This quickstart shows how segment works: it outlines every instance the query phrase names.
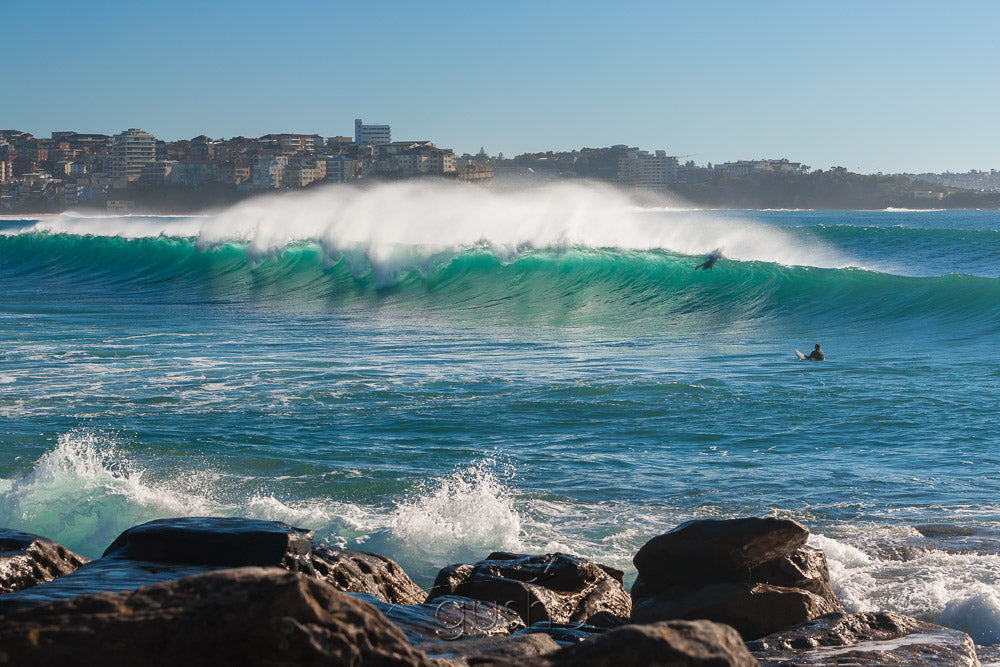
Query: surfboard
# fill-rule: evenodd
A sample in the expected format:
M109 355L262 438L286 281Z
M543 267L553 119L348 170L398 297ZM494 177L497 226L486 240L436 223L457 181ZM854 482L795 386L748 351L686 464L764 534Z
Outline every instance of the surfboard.
M800 351L798 349L794 349L796 355L799 360L803 360L807 359L806 355L805 355Z

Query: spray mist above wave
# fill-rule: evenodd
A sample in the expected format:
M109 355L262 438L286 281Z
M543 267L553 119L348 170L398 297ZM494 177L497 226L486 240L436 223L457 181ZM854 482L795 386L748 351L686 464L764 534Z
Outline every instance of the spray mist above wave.
M196 239L203 247L232 242L246 243L249 258L273 255L300 241L316 241L334 261L346 252L362 249L373 266L380 267L412 263L415 248L426 258L443 253L455 254L471 248L488 248L501 259L510 259L529 249L589 248L644 251L661 250L687 255L702 255L719 248L730 259L835 268L857 265L820 241L803 242L784 230L715 211L642 206L621 191L593 182L562 183L508 190L432 182L409 181L362 188L335 186L250 199L225 210L196 217L163 217L145 216L89 217L65 214L40 221L23 231L132 238L167 237Z

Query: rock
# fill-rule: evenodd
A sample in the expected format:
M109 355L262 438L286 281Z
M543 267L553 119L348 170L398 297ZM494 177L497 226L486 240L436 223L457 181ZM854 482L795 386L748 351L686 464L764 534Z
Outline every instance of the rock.
M439 572L427 601L432 601L444 595L454 595L495 602L518 612L526 624L547 621L559 623L585 623L615 626L625 622L631 611L631 599L622 586L622 572L581 558L560 553L535 556L497 552L474 565L464 564L452 565Z
M830 612L832 608L826 600L806 590L759 584L722 583L688 590L684 593L660 597L636 598L633 613L633 623L650 623L668 619L707 619L732 626L746 639L757 638Z
M539 622L517 632L513 636L519 636L531 634L545 634L561 645L569 645L584 641L596 635L607 631L607 628L598 627L579 623L572 624L545 622Z
M527 634L508 637L488 637L456 640L421 644L420 648L428 657L454 660L463 659L469 664L482 664L488 660L508 662L515 664L522 664L529 658L540 656L558 649L561 645L546 634Z
M231 567L254 566L278 566L297 571L310 569L313 532L277 522L231 517L182 517L156 520L127 529L107 548L102 557L159 563Z
M831 606L831 611L842 611L841 603L830 586L829 572L824 551L807 546L774 560L766 562L752 569L749 576L751 581L786 587L806 590L826 600Z
M768 665L904 665L979 666L973 641L965 633L921 621L900 614L884 613L838 613L826 615L748 644L748 648L762 662Z
M205 573L125 592L94 594L61 600L23 610L0 613L0 664L21 665L66 664L89 666L141 664L153 667L239 664L284 666L321 665L381 665L418 666L439 664L411 647L402 633L372 607L310 576L275 569L242 568Z
M316 576L310 556L312 532L295 528L282 523L239 518L215 517L186 517L153 521L125 530L106 550L102 558L82 565L75 571L58 579L30 589L0 596L0 609L19 609L59 599L103 591L133 590L143 586L228 567L255 566L276 566Z
M789 519L752 517L728 520L701 520L688 522L665 534L652 538L636 554L633 561L643 582L653 590L677 584L688 586L698 583L714 583L721 580L741 580L746 574L747 570L790 554L805 545L809 532L805 526Z
M0 594L23 590L71 573L89 560L44 537L9 529L0 529Z
M674 620L647 625L628 625L614 629L578 644L562 648L543 657L544 664L554 667L647 667L656 665L722 667L751 667L759 664L749 653L737 632L728 626L703 620L695 621L678 621Z
M407 605L422 603L426 597L426 593L416 584L396 562L384 556L362 551L319 546L313 548L311 556L312 569L316 576L342 591L370 594L384 602Z
M829 573L823 551L804 546L809 530L795 521L773 518L745 518L732 520L710 520L689 522L668 533L652 539L633 558L640 573L632 589L633 608L632 622L647 623L676 618L696 619L701 618L733 625L745 639L754 639L825 614L844 610L829 584Z
M363 600L379 610L382 614L403 631L411 643L416 644L472 638L498 636L504 637L524 628L524 623L516 612L494 603L453 596L445 596L428 603L409 605L403 605L387 603L369 594L351 593L353 597Z

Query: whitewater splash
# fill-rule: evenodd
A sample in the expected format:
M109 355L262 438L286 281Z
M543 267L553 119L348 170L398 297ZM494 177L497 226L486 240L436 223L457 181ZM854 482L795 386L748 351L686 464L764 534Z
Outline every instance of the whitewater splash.
M138 216L85 216L66 214L47 218L19 231L135 238L167 237L196 239L204 248L235 241L247 244L247 257L259 258L280 253L291 244L308 241L319 243L332 263L360 249L381 275L393 275L443 253L453 256L472 248L488 248L505 262L530 249L588 248L643 251L656 250L695 256L719 249L729 259L834 268L858 264L821 242L803 243L781 229L717 211L641 206L623 192L592 182L561 183L504 192L475 186L410 181L363 188L340 186L254 198L222 211L191 217Z

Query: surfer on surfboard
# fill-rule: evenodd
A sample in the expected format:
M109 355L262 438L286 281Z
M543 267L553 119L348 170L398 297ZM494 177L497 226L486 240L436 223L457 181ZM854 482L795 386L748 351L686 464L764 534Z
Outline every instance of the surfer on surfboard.
M808 360L821 361L825 360L825 355L820 346L817 342L813 351L807 356L796 349L795 352L800 360Z
M696 266L694 270L702 269L711 270L713 266L722 256L721 250L717 249L710 253L702 264Z

